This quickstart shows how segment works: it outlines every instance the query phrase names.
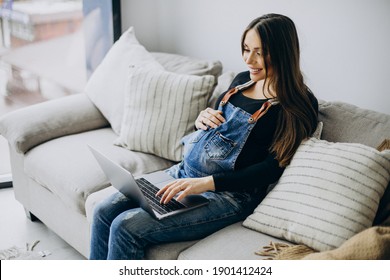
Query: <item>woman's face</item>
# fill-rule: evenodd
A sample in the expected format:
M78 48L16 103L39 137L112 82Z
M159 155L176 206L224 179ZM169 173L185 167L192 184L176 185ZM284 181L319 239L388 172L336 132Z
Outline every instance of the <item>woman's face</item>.
M266 76L270 77L272 73L272 67L268 62L268 68L266 74L264 59L262 52L261 41L257 33L254 29L250 29L246 34L244 39L243 58L249 69L250 73L251 80L256 82L262 80L266 78Z

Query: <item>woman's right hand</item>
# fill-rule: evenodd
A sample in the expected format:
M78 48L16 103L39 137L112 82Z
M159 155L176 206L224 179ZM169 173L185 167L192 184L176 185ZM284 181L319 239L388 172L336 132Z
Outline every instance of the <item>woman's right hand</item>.
M211 108L205 108L207 109L201 111L197 118L195 122L195 126L197 129L208 130L209 127L214 128L218 127L220 125L224 122L226 121L222 115L222 111L213 109Z

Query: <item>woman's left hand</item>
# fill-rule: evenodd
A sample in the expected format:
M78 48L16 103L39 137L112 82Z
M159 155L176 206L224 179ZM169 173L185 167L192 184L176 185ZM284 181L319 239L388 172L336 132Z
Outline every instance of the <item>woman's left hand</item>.
M211 175L207 177L197 178L188 178L178 179L168 184L161 189L157 192L156 196L162 195L160 203L165 204L169 202L174 196L180 192L183 192L175 199L180 200L188 195L193 194L200 194L207 191L214 191L215 189L213 178Z

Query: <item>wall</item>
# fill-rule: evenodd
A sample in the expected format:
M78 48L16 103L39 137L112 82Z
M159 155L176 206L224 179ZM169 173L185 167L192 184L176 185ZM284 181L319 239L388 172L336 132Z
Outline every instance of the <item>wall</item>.
M242 31L252 19L265 13L282 13L293 19L297 27L301 44L301 64L307 83L319 98L331 101L337 100L348 102L361 107L375 110L390 114L390 90L387 83L390 79L390 4L389 0L326 0L319 1L301 0L145 0L122 0L122 28L134 26L138 39L149 51L164 51L210 59L218 59L222 61L226 70L241 71L246 70L240 54L240 39Z

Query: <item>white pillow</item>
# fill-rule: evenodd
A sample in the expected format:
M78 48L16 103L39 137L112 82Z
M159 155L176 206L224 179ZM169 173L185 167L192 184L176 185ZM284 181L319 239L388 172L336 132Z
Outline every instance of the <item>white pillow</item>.
M304 244L316 250L323 251L336 248L354 235L371 226L373 221L381 198L390 179L390 150L380 152L373 148L361 144L347 143L335 143L311 138L301 144L291 162L274 188L259 205L252 214L244 221L243 225L249 228L296 243Z
M131 150L149 153L174 161L180 161L182 158L182 149L181 138L194 130L194 123L200 111L206 108L208 100L211 94L215 79L212 75L199 76L180 74L158 70L150 70L142 68L136 68L130 74L127 86L127 94L125 100L125 111L120 136L115 142L116 145L122 146Z
M130 27L127 31L126 30L111 48L105 57L88 81L85 90L86 94L109 122L116 133L119 134L123 115L123 107L126 83L130 66L141 66L152 69L164 69L154 58L138 41L135 35L134 28Z

